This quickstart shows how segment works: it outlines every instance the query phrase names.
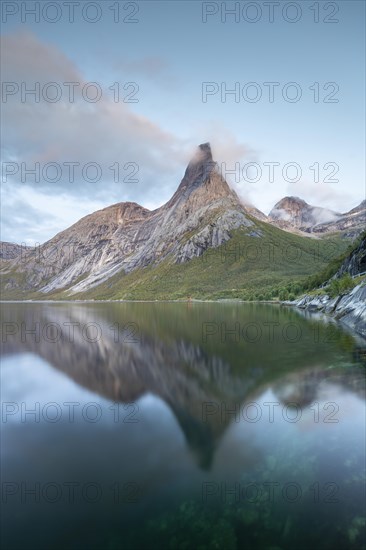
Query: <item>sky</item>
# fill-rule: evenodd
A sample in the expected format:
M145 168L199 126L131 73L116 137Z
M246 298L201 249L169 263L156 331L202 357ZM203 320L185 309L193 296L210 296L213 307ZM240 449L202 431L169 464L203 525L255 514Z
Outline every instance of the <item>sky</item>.
M152 209L164 204L175 191L198 144L209 141L220 170L242 199L266 213L285 195L299 196L311 204L346 212L365 199L365 3L361 1L319 2L301 0L297 2L208 2L192 1L94 2L53 1L2 3L2 68L1 133L2 173L1 196L2 213L1 240L28 244L43 243L87 214L116 202L133 201Z

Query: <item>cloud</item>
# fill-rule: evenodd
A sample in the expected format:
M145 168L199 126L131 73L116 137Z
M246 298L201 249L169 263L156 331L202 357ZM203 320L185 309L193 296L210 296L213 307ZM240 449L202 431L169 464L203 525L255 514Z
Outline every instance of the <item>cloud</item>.
M210 142L214 160L220 163L226 162L227 169L234 168L237 161L241 163L248 160L249 156L253 155L253 151L247 144L242 142L229 130L219 121L211 121L204 124L199 124L193 131L193 136L196 136L196 140L200 140L200 143L206 141Z
M112 91L101 84L102 96L96 103L87 102L80 91L88 84L77 66L52 44L43 42L33 33L16 31L2 36L3 81L15 83L19 90L8 96L3 104L2 131L4 138L2 157L5 163L17 163L13 165L6 164L6 176L2 191L4 216L3 239L18 242L36 240L42 242L93 210L121 201L134 201L151 208L156 208L168 200L177 188L186 166L200 143L211 140L215 159L226 162L228 167L246 153L246 147L218 123L195 129L187 139L178 138L141 113L140 103L115 102ZM154 74L166 75L167 67L163 60L152 56L133 61L120 61L125 67L150 76ZM33 96L27 94L22 102L22 86L28 90L35 89L35 83L39 83L40 101L36 102ZM47 95L60 89L62 94L58 101L46 101ZM70 101L70 86L64 86L67 82L74 83L74 101ZM82 170L94 162L100 172ZM21 216L10 218L13 211L21 212ZM36 176L26 171L36 169ZM49 88L49 83L55 83L57 87Z
M162 178L179 167L182 160L181 143L176 137L160 128L157 124L132 110L134 105L122 101L121 93L132 93L134 90L120 91L120 102L115 102L111 91L98 84L102 92L101 100L91 104L83 98L81 92L87 84L82 75L68 58L51 45L42 43L31 33L15 33L2 38L2 59L5 70L4 81L15 83L20 89L23 84L29 89L34 88L36 82L40 82L40 102L35 102L33 97L26 96L26 101L21 101L21 92L9 95L3 106L3 132L7 154L32 168L37 161L42 165L52 162L60 164L62 168L65 162L80 162L80 172L84 165L90 162L98 163L102 169L103 180L97 187L104 185L113 191L115 174L109 167L118 162L124 174L120 177L127 185L125 192L129 194L128 167L124 168L127 163L138 164L140 193L146 192L149 197L151 190L151 176L158 173ZM49 178L41 178L36 186L45 188L49 192L67 189L72 194L83 188L90 191L91 183L81 177L74 183L67 178L69 171L66 167L61 178L50 185ZM46 89L46 95L62 90L60 100L56 102L45 101L42 92ZM69 101L69 88L63 82L76 82L74 103ZM50 82L57 83L53 90L47 86ZM30 176L27 183L32 184Z
M289 221L291 218L291 217L290 213L283 209L277 208L272 208L271 213L271 217L273 217L273 218L285 221Z
M340 214L331 210L324 208L319 208L315 207L312 211L311 213L312 217L316 223L317 224L325 223L335 221L340 217Z
M218 163L218 167L222 175L235 190L243 201L249 204L253 204L250 195L250 186L243 179L242 175L244 164L252 160L256 156L254 151L248 144L243 142L229 130L220 122L216 120L196 125L192 130L192 138L190 142L197 143L210 142L213 159ZM195 151L188 149L191 158Z
M2 185L2 239L19 244L23 242L30 246L36 243L42 243L51 238L60 231L70 226L84 216L105 206L104 202L93 199L86 199L82 200L65 193L58 194L57 200L52 196L26 185L17 188L15 193L10 183Z
M43 81L77 81L80 77L79 72L74 64L61 52L51 44L45 44L38 40L34 34L28 31L19 31L7 34L4 34L1 38L2 79L5 81Z
M240 172L246 162L257 161L257 156L241 136L234 135L218 120L190 125L189 135L183 139L165 130L153 120L142 114L144 105L140 103L115 102L112 91L101 82L102 98L94 103L86 101L81 92L88 84L82 70L60 50L50 43L43 42L33 33L16 31L2 36L2 76L4 82L13 82L20 90L2 103L2 128L3 144L2 157L4 161L18 163L18 171L13 176L9 175L3 188L4 240L23 242L25 232L29 240L34 239L42 242L89 212L120 201L131 200L153 209L169 199L178 186L187 164L192 157L198 144L210 141L214 159L218 162L222 172L244 202L254 204L266 212L285 194L298 194L313 205L325 205L338 211L345 211L344 204L350 207L355 204L347 193L327 184L299 183L271 185L263 178L256 184L230 173L238 162ZM152 55L136 59L121 58L116 61L115 69L138 74L148 79L170 79L169 67L163 59ZM26 95L26 101L21 101L21 86L32 89L37 82L43 92L50 82L56 83L63 92L58 102L45 101L42 96L38 102ZM42 173L42 168L48 163L54 163L61 167L61 176L52 180L53 171ZM101 169L100 178L93 182L93 170L83 175L83 169L89 163L96 163ZM24 171L35 167L35 163L39 163L41 171L38 181ZM68 82L77 83L74 102L70 102ZM76 162L73 182L70 177L70 162ZM133 91L120 89L120 98ZM111 61L106 59L106 67L111 67ZM116 178L117 163L119 169L118 182Z
M120 90L121 101L115 102L112 92L99 83L102 93L101 99L94 103L86 101L81 92L87 84L82 73L69 58L51 44L42 42L32 32L15 32L4 35L1 39L3 81L12 83L14 94L8 94L2 105L3 162L5 170L5 186L1 191L21 214L16 231L16 217L12 222L6 210L3 237L9 240L23 241L23 231L37 239L44 233L44 239L49 238L52 230L59 231L88 212L83 206L88 205L88 211L120 201L131 200L156 207L168 200L178 184L186 161L189 145L163 129L153 121L137 112L138 104L123 102L123 95L134 90ZM137 63L138 70L163 70L164 64L157 59L149 58ZM31 95L22 96L21 90L35 89L37 82L41 93L37 103ZM55 102L45 100L42 93L50 96L61 89L61 97ZM65 81L74 83L74 102L70 101L70 86L64 86ZM47 214L52 200L56 205L52 217ZM37 205L26 204L37 195ZM38 167L37 175L26 173ZM75 216L67 215L75 207ZM66 199L71 207L64 207ZM31 230L35 222L40 226ZM53 89L48 83L56 83ZM90 163L96 163L95 171ZM29 225L25 222L28 215ZM9 166L9 162L17 164Z
M119 72L136 75L150 79L160 81L162 80L171 82L172 78L169 72L169 67L167 62L160 57L154 56L150 56L137 59L118 58L113 64L113 68Z
M317 183L306 181L300 181L294 184L288 184L287 191L289 195L294 195L294 188L296 185L296 194L309 203L315 206L319 206L323 205L332 210L322 210L313 215L317 217L318 223L322 223L326 221L332 221L332 216L335 214L330 211L333 210L337 212L344 212L348 210L348 208L345 209L345 204L349 205L358 202L349 193L339 189L336 183L332 185L321 182Z

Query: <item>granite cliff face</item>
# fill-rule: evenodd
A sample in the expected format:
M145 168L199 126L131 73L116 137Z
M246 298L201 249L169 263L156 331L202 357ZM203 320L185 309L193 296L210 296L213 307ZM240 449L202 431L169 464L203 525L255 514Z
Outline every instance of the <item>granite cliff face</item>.
M135 203L118 203L85 217L47 242L38 250L30 250L15 259L11 266L12 270L26 273L26 290L36 289L46 293L58 289L67 289L71 294L89 289L119 272L127 273L135 269L158 263L168 258L177 263L182 263L202 254L208 247L217 247L231 238L230 231L240 227L255 228L255 222L250 220L244 207L236 194L222 177L212 157L210 145L206 143L199 146L196 154L189 164L177 191L167 203L154 211L150 211ZM11 277L7 285L17 284Z
M321 236L322 234L337 233L341 232L344 237L355 238L363 231L366 223L366 200L362 201L358 206L348 212L342 214L328 209L310 205L298 197L284 197L273 207L268 216L269 221L275 225L285 230L292 231L297 230L317 236Z
M290 303L300 308L311 311L320 311L332 316L353 331L366 338L366 284L363 283L358 285L350 291L334 298L331 298L327 295L306 295Z
M360 243L351 254L343 263L335 275L336 279L346 274L353 276L361 274L366 273L366 235Z
M0 243L0 259L5 261L12 260L20 256L25 252L31 248L24 245L25 244L20 245L13 243L2 241Z

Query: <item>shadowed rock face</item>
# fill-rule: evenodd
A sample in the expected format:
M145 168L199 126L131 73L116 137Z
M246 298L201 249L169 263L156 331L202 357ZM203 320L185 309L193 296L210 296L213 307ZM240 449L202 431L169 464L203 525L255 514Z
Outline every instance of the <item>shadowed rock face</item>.
M335 275L336 278L341 277L347 273L352 276L360 274L366 272L366 237L362 239L362 240L355 250L352 253L343 263Z
M208 247L217 247L230 239L230 231L241 226L248 227L256 225L247 218L247 212L235 193L221 176L212 157L210 145L206 143L199 146L196 154L187 167L185 174L175 194L165 205L151 212L135 203L118 203L87 216L43 245L40 251L32 250L23 255L22 259L15 259L11 267L26 273L26 288L48 292L69 287L72 293L86 290L106 280L117 272L130 272L137 268L159 263L168 258L177 263L185 262L202 254Z
M328 295L306 295L292 302L295 305L300 308L311 311L323 311L328 314L333 316L343 324L356 333L366 338L366 284L360 284L348 292L331 299Z
M18 257L25 252L31 248L24 245L25 244L21 245L2 241L0 243L0 259L5 260L11 260Z

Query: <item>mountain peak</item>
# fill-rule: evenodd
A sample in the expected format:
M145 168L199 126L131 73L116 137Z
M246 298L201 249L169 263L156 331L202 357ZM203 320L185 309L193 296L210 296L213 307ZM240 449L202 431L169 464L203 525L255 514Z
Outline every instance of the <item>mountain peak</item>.
M307 202L300 198L295 196L286 196L276 203L268 215L269 219L280 224L281 227L284 224L288 224L293 227L306 231L310 228L318 224L325 223L337 220L342 215L329 209L310 205Z
M280 205L290 204L295 205L295 204L303 206L307 205L308 207L308 203L304 200L297 196L287 196L283 198L274 206L277 207Z
M206 142L199 145L196 150L187 167L183 178L176 192L172 198L168 203L168 205L175 203L178 198L186 198L193 191L200 187L206 182L210 180L210 178L215 171L216 163L213 159L210 143ZM225 181L225 186L229 189L226 182Z
M206 165L213 167L215 163L213 160L211 148L210 143L206 142L201 144L197 147L195 152L188 165L187 169L192 168L197 169L197 166L202 166Z
M209 142L204 143L199 145L198 149L202 155L204 160L207 161L212 161L212 155L211 146Z

